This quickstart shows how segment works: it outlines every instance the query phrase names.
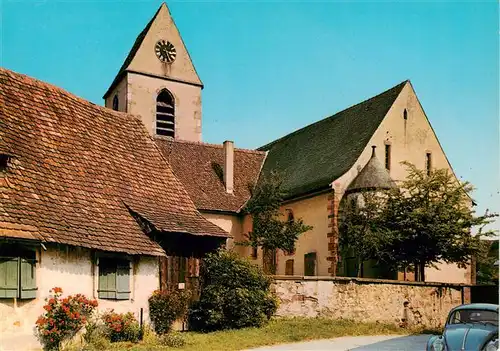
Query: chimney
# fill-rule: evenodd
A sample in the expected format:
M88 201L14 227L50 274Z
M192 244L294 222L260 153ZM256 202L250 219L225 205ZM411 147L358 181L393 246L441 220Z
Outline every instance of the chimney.
M230 194L234 193L233 192L234 178L234 145L233 141L226 140L223 144L224 154L224 168L223 172L224 182L226 188L226 192Z

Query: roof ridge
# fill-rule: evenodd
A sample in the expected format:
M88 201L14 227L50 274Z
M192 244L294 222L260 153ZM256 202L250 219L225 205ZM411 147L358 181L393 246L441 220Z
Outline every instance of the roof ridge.
M96 104L93 102L85 99L65 89L54 84L43 81L37 78L32 77L26 74L17 72L0 66L0 73L3 72L11 77L16 80L23 80L42 87L47 88L50 90L56 91L67 96L68 97L74 99L94 108L97 108L108 113L112 113L118 115L125 116L129 118L140 119L139 117L125 112L116 111L101 105Z
M362 101L337 112L334 114L312 123L283 136L257 148L257 150L263 150L267 149L274 144L295 135L299 134L303 132L307 129L311 127L324 122L329 121L335 118L340 114L355 107L368 102L377 98L401 86L403 86L411 80L407 79L398 84L376 95L366 99Z
M210 147L223 149L223 144L219 144L209 143L199 141L179 140L180 139L171 140L155 137L154 140L157 141L166 141L168 142L179 143L197 145ZM235 151L254 154L265 155L266 151L257 150L242 148L234 148Z

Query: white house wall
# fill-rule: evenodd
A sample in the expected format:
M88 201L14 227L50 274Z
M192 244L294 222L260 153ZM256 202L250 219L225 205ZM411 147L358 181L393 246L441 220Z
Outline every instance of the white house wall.
M55 287L62 287L64 296L80 293L90 298L94 298L98 300L98 311L102 312L108 309L113 309L117 312L132 312L139 319L140 308L143 308L145 321L148 317L148 298L154 290L159 289L159 269L157 257L142 256L133 263L130 276L131 296L130 300L118 300L97 299L97 291L98 274L97 267L91 263L91 254L90 250L79 248L68 248L58 249L50 247L45 252L42 248L37 254L36 278L37 284L37 298L32 300L0 299L0 350L7 350L15 339L15 349L23 349L37 344L34 335L34 329L37 318L44 312L43 307L49 295L49 290ZM24 345L17 344L22 340Z

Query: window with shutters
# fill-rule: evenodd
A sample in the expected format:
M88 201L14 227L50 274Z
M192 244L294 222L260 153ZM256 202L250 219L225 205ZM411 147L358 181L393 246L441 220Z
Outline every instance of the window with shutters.
M130 298L130 261L122 259L104 257L100 257L98 267L99 272L98 293L98 297L102 299L109 299L126 300Z
M294 275L294 260L292 259L290 259L286 261L285 271L285 275Z
M175 106L174 99L172 95L168 90L164 89L159 93L157 97L156 112L156 134L159 135L171 137L175 137Z
M0 249L0 298L7 298L30 299L36 298L37 287L36 284L36 255L35 250L25 249L8 245L3 245Z
M316 274L316 253L312 252L304 255L304 275L307 276L315 276Z

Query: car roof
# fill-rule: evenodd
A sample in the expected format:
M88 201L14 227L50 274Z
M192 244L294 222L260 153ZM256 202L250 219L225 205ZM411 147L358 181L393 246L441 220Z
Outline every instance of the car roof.
M495 304L483 303L473 303L469 304L465 304L458 306L454 308L449 312L452 312L458 310L487 310L494 311L498 312L499 308L499 305Z

